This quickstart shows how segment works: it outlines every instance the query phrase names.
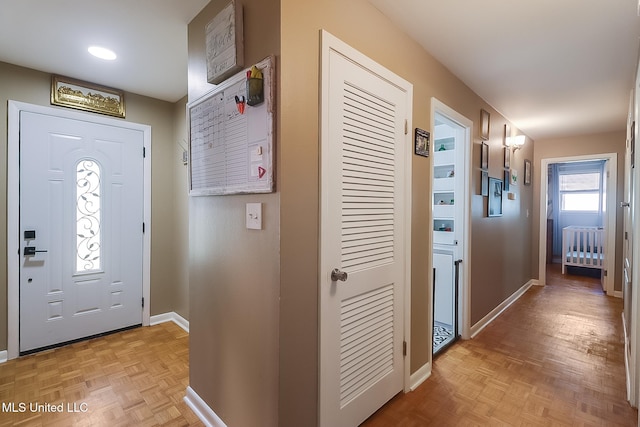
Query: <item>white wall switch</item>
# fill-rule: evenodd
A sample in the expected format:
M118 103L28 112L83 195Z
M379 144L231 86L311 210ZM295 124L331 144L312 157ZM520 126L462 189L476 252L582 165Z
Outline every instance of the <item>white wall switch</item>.
M262 230L262 203L246 203L246 229L253 229Z

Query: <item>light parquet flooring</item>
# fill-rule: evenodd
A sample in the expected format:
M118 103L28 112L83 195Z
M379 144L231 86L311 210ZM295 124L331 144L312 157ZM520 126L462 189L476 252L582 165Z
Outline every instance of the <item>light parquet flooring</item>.
M149 327L143 327L77 343L8 361L0 366L0 426L195 426L203 425L183 401L189 380L188 367L189 359L188 334L173 323L169 322ZM62 412L49 412L54 406L57 410L62 403ZM21 403L25 411L21 412Z
M413 392L398 395L377 412L362 425L369 427L408 426L637 426L638 412L627 403L625 379L622 320L622 300L604 295L597 279L562 275L554 265L548 273L547 287L533 287L497 319L472 340L460 341L434 360L431 377Z

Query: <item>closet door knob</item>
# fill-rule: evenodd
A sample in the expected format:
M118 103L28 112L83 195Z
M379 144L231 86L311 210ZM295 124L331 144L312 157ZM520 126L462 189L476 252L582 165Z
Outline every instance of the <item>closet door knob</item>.
M336 268L331 273L331 280L335 282L338 281L346 281L348 276L347 272L341 271L340 270Z

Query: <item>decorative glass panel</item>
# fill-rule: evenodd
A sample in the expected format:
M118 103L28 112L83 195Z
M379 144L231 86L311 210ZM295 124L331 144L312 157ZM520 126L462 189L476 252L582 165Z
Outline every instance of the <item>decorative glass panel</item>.
M76 266L76 272L86 272L101 269L101 239L100 228L101 218L100 214L101 201L100 168L96 161L87 159L81 161L77 164L76 175L77 186L76 191L77 204L76 209L77 228L76 245L77 249Z

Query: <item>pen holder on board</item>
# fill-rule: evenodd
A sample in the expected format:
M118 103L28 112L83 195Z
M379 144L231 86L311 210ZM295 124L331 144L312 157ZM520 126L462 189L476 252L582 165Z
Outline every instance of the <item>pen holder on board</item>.
M246 83L247 103L250 106L254 106L264 102L263 78L248 78Z

